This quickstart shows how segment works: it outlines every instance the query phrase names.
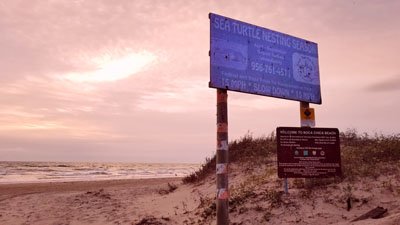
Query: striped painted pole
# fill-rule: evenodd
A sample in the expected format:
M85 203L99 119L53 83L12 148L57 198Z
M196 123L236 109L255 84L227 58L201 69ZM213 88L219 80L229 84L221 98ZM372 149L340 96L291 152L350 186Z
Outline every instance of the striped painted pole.
M216 161L216 182L217 186L216 207L217 225L229 225L229 216L228 212L229 204L228 173L228 119L227 96L227 90L217 89L217 138Z

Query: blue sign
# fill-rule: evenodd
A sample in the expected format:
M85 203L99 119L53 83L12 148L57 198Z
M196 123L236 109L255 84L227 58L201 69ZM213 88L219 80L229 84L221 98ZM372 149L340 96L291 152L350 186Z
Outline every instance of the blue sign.
M210 13L210 32L211 36L210 41L210 87L274 97L320 104L322 103L321 99L321 95L318 60L318 51L317 44L309 41L271 30L246 23Z

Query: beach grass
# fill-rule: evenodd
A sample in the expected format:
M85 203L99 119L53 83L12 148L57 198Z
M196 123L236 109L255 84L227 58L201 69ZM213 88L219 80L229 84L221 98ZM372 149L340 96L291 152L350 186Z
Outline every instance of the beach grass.
M397 173L400 163L400 134L385 135L376 133L372 135L366 133L360 134L354 129L349 129L344 132L340 132L341 155L343 175L342 179L355 179L358 177L375 177L385 173ZM270 135L258 137L254 137L250 132L242 137L229 143L229 161L233 164L238 163L247 164L246 169L253 169L261 164L276 163L276 137L274 131ZM183 183L195 183L205 179L206 177L215 172L215 164L216 160L215 155L207 159L198 170L183 178ZM327 179L319 181L323 184ZM249 165L254 168L248 168Z

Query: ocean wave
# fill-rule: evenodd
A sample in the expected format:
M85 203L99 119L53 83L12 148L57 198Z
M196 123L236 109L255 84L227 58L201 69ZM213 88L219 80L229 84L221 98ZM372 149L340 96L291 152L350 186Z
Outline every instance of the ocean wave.
M0 176L2 176L0 183L4 183L39 182L44 181L48 182L53 181L88 180L121 179L159 178L164 177L182 177L189 174L199 167L195 164L165 164L157 163L153 164L145 163L78 163L33 162L0 162Z

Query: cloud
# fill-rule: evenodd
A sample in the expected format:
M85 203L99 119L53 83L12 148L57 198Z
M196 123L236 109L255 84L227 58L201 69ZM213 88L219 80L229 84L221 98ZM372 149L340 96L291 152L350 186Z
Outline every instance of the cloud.
M400 91L400 75L397 75L397 76L390 78L380 82L378 82L367 87L366 90L372 92L389 92Z
M92 65L84 61L82 56L98 56L110 50L114 51L120 49L124 50L128 48L135 52L145 49L151 52L156 52L159 48L153 42L155 38L168 36L162 33L169 31L168 26L160 26L168 20L161 20L154 13L159 12L164 15L168 9L163 4L149 7L147 2L141 1L121 1L114 3L107 1L62 1L30 1L25 3L21 3L9 1L0 5L0 44L2 51L0 52L2 75L0 79L16 80L28 75L40 76L44 74L49 74L86 71L92 69ZM159 39L161 44L163 39Z
M146 66L147 66L155 61L157 57L153 54L149 52L144 51L137 53L132 53L125 55L121 57L115 58L109 55L103 55L99 57L101 59L95 59L97 65L95 70L86 72L69 73L63 76L66 79L75 82L101 82L114 81L124 79L134 74L144 70Z
M174 84L165 87L161 87L157 90L141 95L137 103L137 109L147 111L155 111L163 113L196 113L203 112L210 109L211 105L206 103L211 102L212 97L211 90L204 84L206 83L199 79L192 79L190 82L186 81L175 81Z

